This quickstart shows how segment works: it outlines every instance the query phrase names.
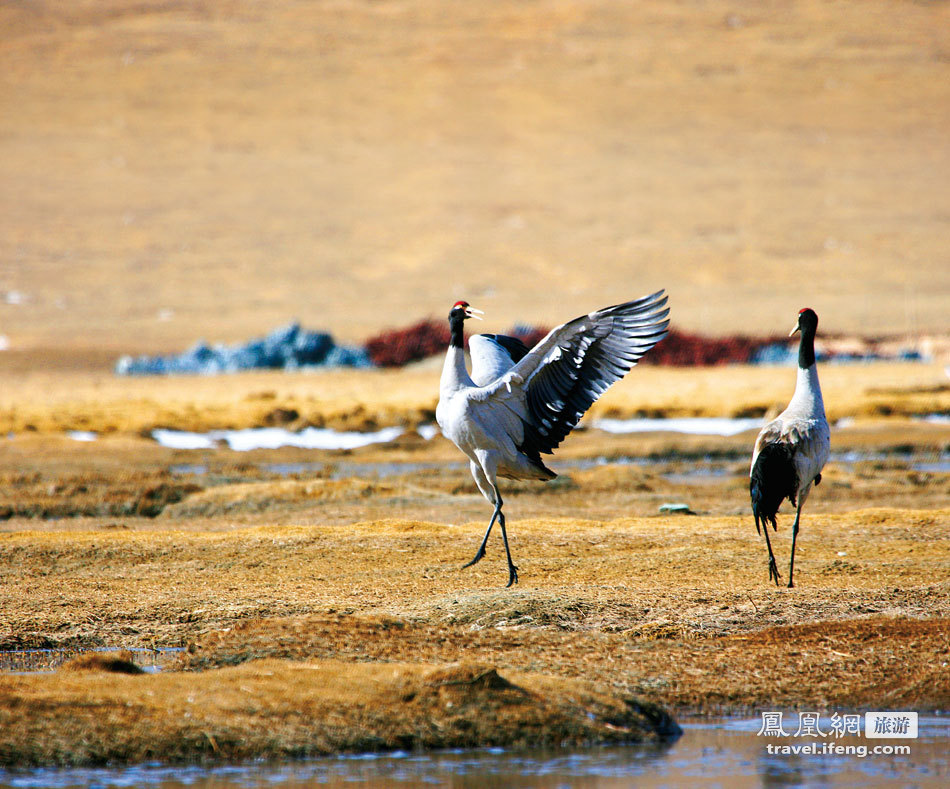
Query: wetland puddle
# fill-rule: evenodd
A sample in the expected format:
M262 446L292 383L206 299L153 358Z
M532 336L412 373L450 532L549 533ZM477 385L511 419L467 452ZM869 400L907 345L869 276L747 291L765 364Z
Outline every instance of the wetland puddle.
M735 464L746 459L744 455L692 458L622 456L550 460L549 465L561 474L574 470L581 471L608 465L632 465L650 469L667 468L676 463L677 468L660 472L668 482L680 484L707 484L723 482L734 476L747 476L747 468L744 464L738 471ZM440 462L359 462L339 461L330 463L315 461L307 462L258 463L255 467L264 473L287 477L300 474L315 474L331 466L329 477L333 479L364 478L384 479L390 477L432 471L457 471L467 468L467 464L458 461ZM906 464L908 470L933 473L950 473L950 452L916 454L867 452L831 453L830 462L841 464L846 470L853 470L854 465L861 462L896 462ZM201 463L172 464L169 469L173 474L202 476L210 473L210 465Z
M563 787L649 787L697 785L746 788L789 785L818 785L826 787L947 786L950 779L950 717L920 716L920 737L910 740L874 740L861 737L835 738L767 738L758 736L762 717L683 722L684 735L674 742L661 745L593 748L579 751L541 751L515 752L502 749L416 753L363 754L287 762L212 767L169 767L146 765L121 768L0 771L0 786L29 788L108 787L142 786L163 789L216 789L266 786L287 789L320 786L394 787L437 786L473 787L510 786L552 789ZM769 745L800 745L809 743L841 745L852 750L852 754L781 755L767 751ZM795 714L787 714L784 727L795 731ZM895 755L893 745L908 745L911 752ZM872 753L875 747L889 748L890 753ZM822 717L821 725L827 730L830 722Z

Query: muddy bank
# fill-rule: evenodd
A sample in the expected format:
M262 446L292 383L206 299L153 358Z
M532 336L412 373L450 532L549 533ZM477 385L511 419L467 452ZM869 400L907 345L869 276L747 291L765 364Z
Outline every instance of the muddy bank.
M77 765L154 762L230 761L305 757L330 753L448 748L567 746L656 740L678 734L678 727L661 708L581 681L518 671L498 672L491 664L470 662L452 665L394 663L370 664L327 660L299 662L269 660L200 673L131 676L103 671L64 671L52 676L0 676L0 764L8 766Z

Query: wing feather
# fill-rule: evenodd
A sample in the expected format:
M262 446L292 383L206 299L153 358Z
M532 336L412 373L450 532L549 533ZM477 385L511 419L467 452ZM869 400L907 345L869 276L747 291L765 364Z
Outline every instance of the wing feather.
M541 462L538 453L551 453L561 442L595 401L614 383L625 375L641 357L666 335L669 324L667 298L663 290L638 300L606 308L577 318L554 329L498 380L483 387L473 396L486 401L511 398L522 400L526 411L522 451Z

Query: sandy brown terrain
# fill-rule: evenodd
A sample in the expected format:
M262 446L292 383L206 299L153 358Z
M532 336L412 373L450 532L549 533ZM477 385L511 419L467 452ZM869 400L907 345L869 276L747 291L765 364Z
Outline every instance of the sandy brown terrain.
M507 330L517 319L553 325L575 314L667 286L676 326L713 333L787 331L791 316L806 303L816 309L826 330L865 333L946 332L949 290L947 188L950 179L950 8L946 3L885 0L745 2L729 5L663 0L627 4L554 1L445 5L435 0L299 2L78 0L70 3L5 3L0 12L0 263L0 329L14 348L79 347L120 352L181 350L201 336L212 342L244 340L295 318L349 341L444 310L462 296L488 311L488 330Z

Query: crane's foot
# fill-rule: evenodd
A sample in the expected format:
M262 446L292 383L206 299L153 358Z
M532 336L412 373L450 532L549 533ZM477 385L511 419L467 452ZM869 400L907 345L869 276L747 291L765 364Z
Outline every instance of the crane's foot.
M787 586L787 588L794 588L793 578L790 576Z
M774 580L775 585L778 586L780 585L780 576L778 572L776 562L773 556L769 561L769 580Z
M472 566L479 562L485 555L485 551L484 548L480 548L472 560L463 565L461 569L464 569Z
M505 587L507 588L511 587L514 584L518 584L518 580L517 567L511 563L509 566L509 580Z

